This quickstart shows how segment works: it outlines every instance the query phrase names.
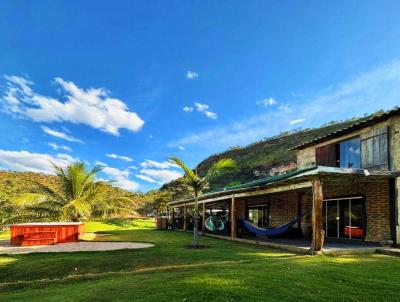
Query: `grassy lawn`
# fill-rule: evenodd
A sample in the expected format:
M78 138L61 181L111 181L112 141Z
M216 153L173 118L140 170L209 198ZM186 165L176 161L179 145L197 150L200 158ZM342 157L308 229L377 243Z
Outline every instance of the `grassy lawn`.
M87 224L86 230L91 232L96 231L115 234L110 237L102 237L101 240L151 242L156 246L148 249L101 252L61 253L0 256L0 301L7 301L323 301L399 301L400 289L400 258L381 255L364 255L340 257L318 256L300 256L272 249L210 238L201 238L202 243L208 245L208 249L192 250L184 247L192 239L189 233L153 230L151 221L142 220L124 221L92 222Z
M0 240L7 239L11 238L10 237L10 231L0 231Z

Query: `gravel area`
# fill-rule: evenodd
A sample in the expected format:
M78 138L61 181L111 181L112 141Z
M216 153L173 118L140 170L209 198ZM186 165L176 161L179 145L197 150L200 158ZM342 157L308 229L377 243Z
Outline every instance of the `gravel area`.
M9 240L0 240L0 254L20 254L37 253L60 252L69 252L92 251L105 251L127 249L139 249L153 247L154 245L149 243L129 242L86 242L84 241L68 243L61 243L53 245L33 246L25 247L17 246L13 246L9 244Z

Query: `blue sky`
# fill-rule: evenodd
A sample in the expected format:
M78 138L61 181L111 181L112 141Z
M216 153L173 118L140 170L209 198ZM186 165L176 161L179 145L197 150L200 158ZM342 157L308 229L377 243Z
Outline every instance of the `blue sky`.
M116 185L134 191L146 191L179 176L179 170L166 162L169 155L179 155L193 167L205 157L233 146L244 145L281 132L301 127L314 127L333 120L339 120L400 105L400 2L393 1L115 1L1 1L0 10L0 168L51 173L50 161L63 165L75 160L85 161L90 165L101 164L104 168L100 178L115 180Z

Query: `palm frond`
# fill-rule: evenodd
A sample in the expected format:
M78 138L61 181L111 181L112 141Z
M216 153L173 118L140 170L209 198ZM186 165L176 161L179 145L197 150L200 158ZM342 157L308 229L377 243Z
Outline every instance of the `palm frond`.
M53 199L58 200L62 203L67 203L65 195L58 192L54 189L49 186L48 186L36 181L30 181L34 184L35 184L36 189L39 193L40 194L49 196Z
M99 214L104 218L111 217L109 216L115 215L128 214L131 212L132 208L132 201L130 198L122 196L119 196L111 198L102 200L96 204L95 209L95 211Z
M208 171L205 177L208 181L210 181L220 175L224 169L234 168L236 167L236 163L233 159L229 158L224 158L222 159L221 159L216 162L214 162Z
M186 178L192 183L198 182L199 178L195 172L191 169L179 158L175 156L171 156L170 158L169 156L169 162L170 162L179 166L184 172Z
M93 190L94 184L95 175L103 169L104 168L100 166L96 166L88 173L87 173L82 184L82 192L79 193L84 193L85 191L85 190L89 189Z
M92 206L92 205L89 201L84 198L79 198L69 202L69 203L62 208L64 218L68 218L72 216L72 215L77 214L82 217L89 217L91 212Z
M40 203L41 202L45 199L46 199L46 195L37 193L22 193L10 199L10 202L16 206L21 208Z

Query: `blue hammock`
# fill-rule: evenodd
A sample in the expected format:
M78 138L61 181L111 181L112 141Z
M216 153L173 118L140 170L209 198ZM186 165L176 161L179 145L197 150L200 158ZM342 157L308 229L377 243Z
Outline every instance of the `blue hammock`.
M249 231L256 234L257 235L261 235L270 236L279 235L289 231L292 226L297 223L301 220L303 216L307 215L306 213L305 215L301 215L283 225L272 228L266 229L258 227L253 224L249 221L244 219L241 220L248 231Z

